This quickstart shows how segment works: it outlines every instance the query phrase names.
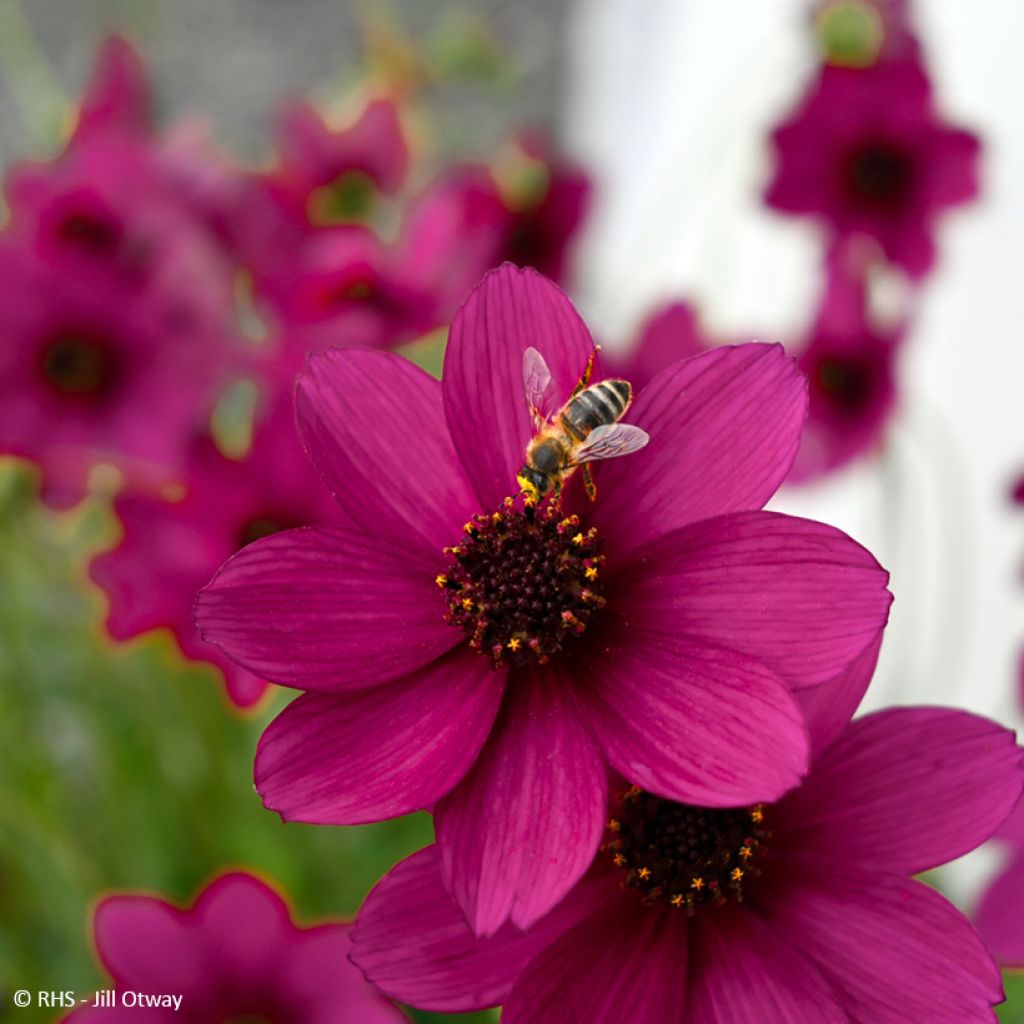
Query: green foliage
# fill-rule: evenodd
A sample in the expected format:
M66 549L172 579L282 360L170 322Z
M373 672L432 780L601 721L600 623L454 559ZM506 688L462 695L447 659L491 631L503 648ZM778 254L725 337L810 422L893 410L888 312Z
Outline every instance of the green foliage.
M1006 994L1006 1001L999 1009L999 1018L1002 1024L1024 1024L1024 970L1004 972L1004 983Z
M112 890L145 889L179 902L189 902L210 877L231 866L250 866L276 882L291 898L299 921L353 915L368 890L397 860L431 840L430 821L424 814L381 825L347 829L285 824L262 806L252 787L251 764L259 733L288 697L282 691L254 715L243 717L227 705L216 671L182 660L170 635L152 634L128 645L114 645L102 630L103 600L87 579L88 555L111 543L117 531L109 508L94 500L69 513L55 514L38 504L34 477L22 466L9 462L0 465L0 996L5 1016L12 990L71 990L84 995L105 984L88 940L90 909L97 897ZM21 1024L54 1018L50 1011L18 1010Z

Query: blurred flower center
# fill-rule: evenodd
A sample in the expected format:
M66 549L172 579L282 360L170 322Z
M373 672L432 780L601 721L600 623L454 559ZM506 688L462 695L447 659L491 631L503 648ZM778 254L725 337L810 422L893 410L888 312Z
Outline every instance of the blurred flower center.
M819 390L831 404L847 414L858 414L868 403L872 389L872 375L870 367L862 361L854 359L826 358L819 363L814 378Z
M311 223L320 227L361 220L369 214L373 206L377 190L376 183L366 174L357 170L347 170L327 184L315 189L310 193L307 205L307 213Z
M106 254L113 252L120 244L121 232L119 225L111 219L95 213L80 211L68 215L59 223L58 236L64 242L77 246L95 253Z
M731 809L713 809L672 802L633 787L622 798L619 813L609 821L610 840L606 846L617 866L627 870L626 886L639 892L646 904L667 904L693 914L699 905L721 905L730 900L742 902L744 883L761 873L755 863L765 850L764 805Z
M495 667L507 661L514 664L543 663L560 651L569 639L583 633L594 613L604 605L600 577L604 557L599 552L596 529L583 530L578 516L566 516L551 502L519 509L509 498L502 509L490 515L477 515L463 528L467 538L459 545L445 550L453 559L446 573L437 577L437 585L443 589L448 605L447 622L466 631L470 646L493 660Z
M888 208L900 205L908 193L912 175L911 163L906 153L897 147L884 143L875 142L863 146L853 151L847 158L844 176L845 189L853 199L873 207Z
M68 333L60 335L43 347L41 358L41 369L48 383L61 394L86 398L96 398L108 391L116 376L117 367L110 349L102 343L79 334Z
M285 523L279 518L272 515L264 514L255 517L245 522L238 532L238 547L241 548L258 540L275 534L291 527L293 524Z

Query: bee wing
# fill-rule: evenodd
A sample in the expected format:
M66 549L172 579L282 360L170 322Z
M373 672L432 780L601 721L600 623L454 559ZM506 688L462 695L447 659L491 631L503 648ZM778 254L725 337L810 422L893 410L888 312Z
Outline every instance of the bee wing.
M523 378L526 401L538 427L543 426L557 411L558 405L552 391L552 376L549 368L540 352L532 347L527 347L523 357Z
M618 423L597 426L573 453L573 463L580 464L621 456L634 452L644 447L650 439L645 431L633 425Z

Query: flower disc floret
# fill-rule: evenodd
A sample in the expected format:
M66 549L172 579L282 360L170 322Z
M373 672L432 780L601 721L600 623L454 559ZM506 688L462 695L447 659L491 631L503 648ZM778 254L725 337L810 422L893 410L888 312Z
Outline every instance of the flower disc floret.
M117 372L116 359L107 345L80 332L66 332L60 334L44 347L40 356L41 370L48 385L61 395L88 398L98 398L111 387Z
M555 502L520 507L508 498L501 509L489 515L479 514L464 525L465 541L445 550L453 559L449 569L435 580L444 591L448 607L446 621L467 631L470 646L491 658L496 668L507 660L516 664L545 663L572 637L582 635L595 612L606 603L601 591L601 567L603 563L596 528L584 529L577 515L565 516Z
M764 807L760 804L744 808L715 809L674 802L633 787L623 796L618 814L609 821L610 840L607 845L615 865L627 871L626 886L640 893L645 904L664 904L685 910L691 916L699 906L722 905L730 900L742 903L744 883L761 873L755 862L763 854L769 834L764 825Z

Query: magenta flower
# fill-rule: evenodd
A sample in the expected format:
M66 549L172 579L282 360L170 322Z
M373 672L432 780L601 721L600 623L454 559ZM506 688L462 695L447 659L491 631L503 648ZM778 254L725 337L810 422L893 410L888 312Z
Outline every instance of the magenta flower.
M177 500L135 493L121 494L114 503L124 531L117 546L93 559L90 570L93 580L106 591L109 602L107 629L120 642L159 627L170 628L186 658L214 663L224 674L228 695L237 706L249 707L261 697L267 685L262 679L234 663L217 648L200 640L192 618L196 594L225 559L253 540L292 527L340 522L341 513L301 452L295 434L290 398L286 398L257 426L249 455L237 461L224 457L206 437L193 445L185 469L184 496Z
M277 166L262 181L282 207L307 223L328 223L345 222L362 217L377 194L392 195L404 184L410 166L410 151L401 122L398 104L385 98L368 101L352 124L341 130L332 129L309 102L297 101L282 112L276 127Z
M279 1024L299 1020L315 1024L350 1021L362 1024L400 1024L408 1019L363 979L347 959L351 945L349 924L327 923L305 928L294 924L288 906L275 890L251 874L232 872L213 879L189 908L181 909L153 895L113 895L101 901L94 914L95 949L114 987L100 993L110 1004L80 1008L63 1019L74 1024L98 1024L140 1020L153 1022L251 1020ZM139 1002L142 996L159 999L156 1004Z
M507 265L487 275L452 323L442 384L392 353L335 350L313 357L296 395L302 440L352 522L350 527L285 533L258 542L230 560L199 598L196 618L204 635L251 672L306 691L266 730L256 755L256 783L266 805L290 819L333 824L369 822L432 806L447 881L477 931L491 933L507 918L527 926L561 899L591 861L604 829L608 763L659 794L719 806L777 797L796 783L807 765L806 732L791 690L832 679L872 640L887 618L886 574L866 551L829 526L759 511L784 477L795 453L807 404L803 380L778 346L727 347L671 366L637 397L627 416L652 438L643 451L599 466L597 501L589 505L571 479L564 504L529 509L511 497L534 428L523 395L523 351L533 345L550 364L556 395L567 398L594 350L590 334L564 295L541 275Z
M114 459L135 483L163 480L180 466L188 444L209 417L216 395L240 357L236 343L177 303L177 293L132 286L99 268L90 273L72 260L52 260L44 264L19 248L0 246L0 303L5 311L0 330L0 451L38 460L47 474L47 495L59 504L81 495L88 466L99 460Z
M382 991L419 1007L456 1012L504 1003L503 1022L528 1024L729 1024L752 1020L804 1024L969 1024L995 1021L990 1007L1003 998L999 971L967 921L941 895L910 877L971 850L990 835L1012 807L1024 782L1020 751L1008 730L961 711L907 707L870 715L844 727L827 701L808 708L815 760L805 781L778 802L716 810L669 801L634 788L620 791L604 845L584 879L550 914L524 933L507 925L489 939L475 938L443 884L443 852L432 846L401 862L370 894L355 924L353 960ZM874 661L872 651L849 676L862 692Z
M894 365L906 327L906 322L886 328L873 322L868 300L867 268L853 269L846 260L834 258L827 261L825 285L816 318L797 356L797 364L809 379L809 417L790 481L809 479L843 466L855 458L880 447L898 400Z
M73 142L103 134L143 137L151 131L153 103L152 90L148 74L139 56L133 47L124 37L114 34L107 37L98 48L91 76L84 92L72 138Z
M882 59L869 68L824 66L799 110L773 134L777 165L765 198L769 205L785 212L812 216L824 222L833 238L844 239L860 233L877 240L888 258L916 278L924 274L934 262L933 225L941 209L962 203L976 195L979 140L973 133L943 123L933 106L931 85L922 66L913 59Z
M330 346L388 348L411 342L437 326L438 309L434 296L408 283L392 252L370 229L356 224L311 232L289 261L277 260L259 281L262 297L271 303L278 344L268 359L268 375L287 378L289 388L310 352L320 351Z
M555 160L537 140L528 137L518 141L523 166L515 182L502 189L490 169L474 164L460 165L443 174L409 208L396 244L396 261L409 285L436 298L439 323L447 322L459 302L487 270L506 261L533 268L557 282L563 282L569 273L572 245L583 222L590 197L590 180L577 167Z
M1008 846L1010 857L1009 863L985 892L975 917L978 929L1000 964L1007 967L1024 968L1024 868L1024 799L994 836Z

